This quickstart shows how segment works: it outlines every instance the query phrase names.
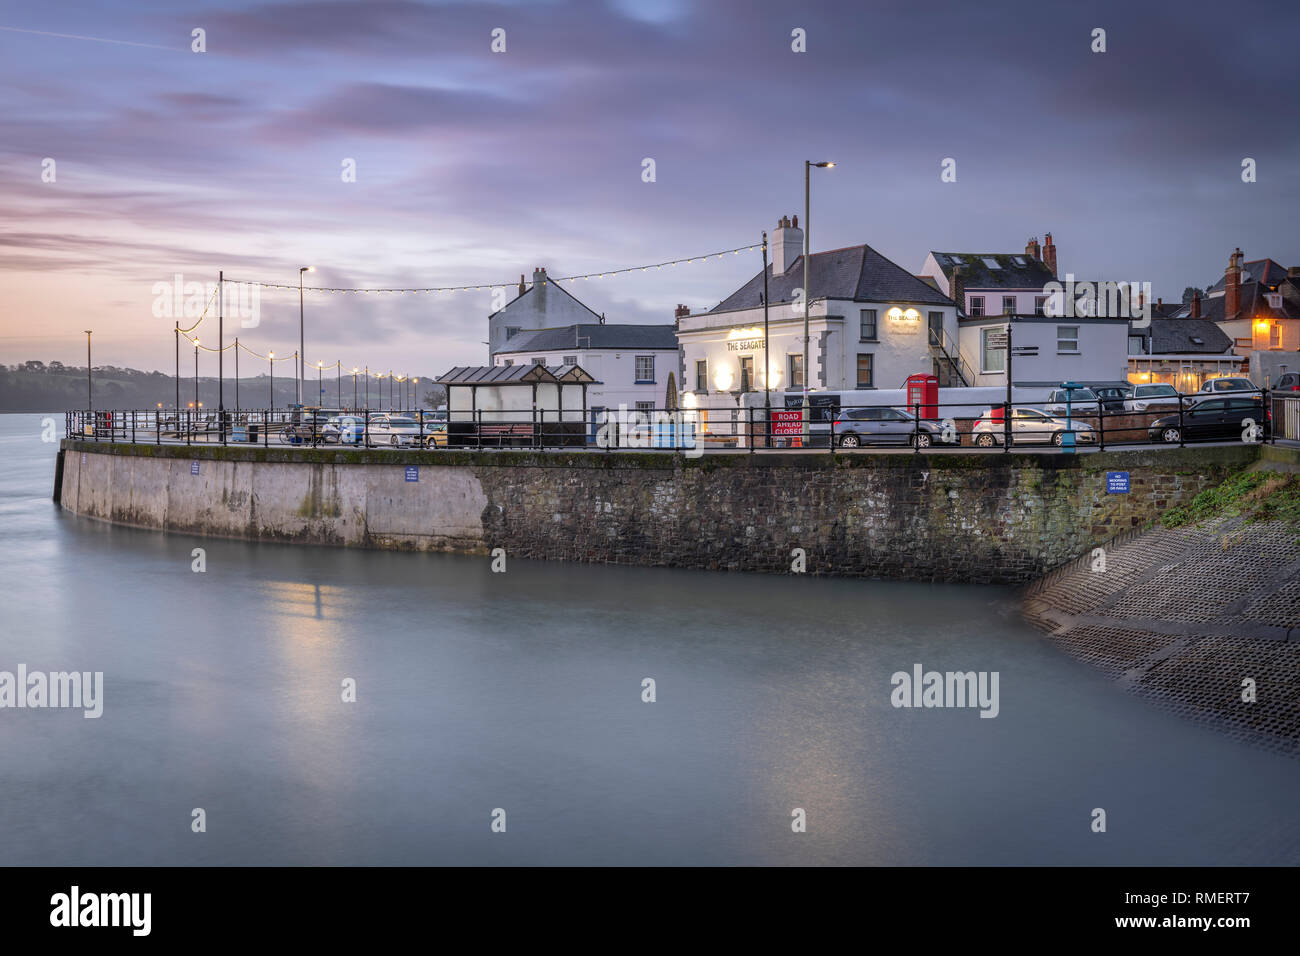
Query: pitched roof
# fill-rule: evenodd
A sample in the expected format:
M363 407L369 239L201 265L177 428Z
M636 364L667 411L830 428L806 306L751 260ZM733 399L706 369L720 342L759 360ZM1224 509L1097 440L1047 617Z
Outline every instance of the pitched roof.
M864 244L813 254L809 257L809 283L813 300L827 298L881 302L893 301L951 306L953 302L930 285ZM794 301L794 289L804 286L803 258L800 254L781 276L774 274L772 264L767 269L769 301L773 303ZM761 271L709 312L734 311L761 307L765 273Z
M1257 282L1243 283L1240 290L1240 311L1234 316L1225 316L1226 300L1225 295L1203 298L1201 305L1201 317L1221 322L1227 319L1264 318L1300 319L1300 283L1285 278L1277 293L1282 297L1279 305L1276 309L1269 304L1267 296L1271 293ZM1177 315L1188 316L1191 308L1189 304L1181 307Z
M537 364L465 367L454 367L436 380L436 384L453 385L529 385L537 383L590 384L596 381L591 375L576 365L545 366Z
M1241 282L1244 287L1247 283L1262 282L1271 287L1276 287L1287 278L1287 269L1270 258L1245 262L1242 266L1243 271ZM1216 283L1209 288L1210 292L1223 290L1226 286L1226 274L1221 274Z
M1232 348L1233 341L1214 321L1206 318L1196 319L1152 318L1150 326L1143 328L1133 327L1131 334L1143 336L1150 343L1149 354L1223 354Z
M570 293L564 289L563 284L558 280L543 276L549 289L558 291L596 318L600 318L600 316ZM489 315L489 319L506 311L532 293L538 287L536 282L529 283L525 292L509 302L499 310Z
M930 253L948 281L952 281L952 270L960 265L965 269L963 286L967 289L1040 289L1048 283L1056 281L1056 277L1042 260L1019 253L997 252L936 252L932 249Z
M529 352L569 349L678 349L675 331L673 324L583 324L521 332L509 339L496 353Z

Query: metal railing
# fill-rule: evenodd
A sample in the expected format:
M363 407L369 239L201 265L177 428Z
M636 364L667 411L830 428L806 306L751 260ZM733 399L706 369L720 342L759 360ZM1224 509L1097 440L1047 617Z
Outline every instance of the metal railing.
M800 406L766 408L741 405L733 409L638 408L578 410L534 409L507 411L485 409L380 413L363 411L327 417L297 410L246 409L223 413L180 409L69 411L66 415L66 435L98 441L165 444L274 445L492 450L507 449L611 451L645 449L701 454L714 451L839 453L894 445L918 452L977 451L1006 452L1017 446L1039 446L1063 450L1226 441L1276 441L1276 430L1286 439L1300 440L1300 396L1260 393L1250 406L1218 415L1201 413L1181 395L1164 407L1134 412L1087 403L1072 406L1070 417L1027 403L840 404L827 393L812 393L822 402L813 404L806 424Z

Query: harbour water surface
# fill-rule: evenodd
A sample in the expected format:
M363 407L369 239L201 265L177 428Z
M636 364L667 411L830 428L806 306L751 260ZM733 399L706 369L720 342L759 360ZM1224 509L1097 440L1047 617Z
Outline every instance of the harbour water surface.
M495 574L488 558L372 552L243 543L112 527L64 513L50 501L56 444L41 441L42 416L0 415L1 669L103 671L104 716L87 720L79 710L0 710L0 864L1236 864L1300 862L1295 812L1300 761L1248 748L1151 708L1060 653L1019 618L1014 591L998 588L679 571L512 560ZM999 716L981 720L976 709L901 709L891 706L891 674L924 669L999 672ZM791 832L792 809L806 811L807 833ZM206 811L207 833L191 832L193 809ZM493 809L506 810L506 833L491 832ZM1092 832L1093 808L1106 810L1107 832ZM357 702L342 702L344 679L356 680ZM193 572L193 548L205 548L206 572ZM657 701L641 701L645 677L655 680Z

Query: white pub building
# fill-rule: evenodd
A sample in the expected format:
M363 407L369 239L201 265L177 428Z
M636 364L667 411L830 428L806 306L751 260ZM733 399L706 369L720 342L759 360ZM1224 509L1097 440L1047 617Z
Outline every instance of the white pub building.
M935 287L863 244L810 255L809 269L808 390L902 389L908 376L919 373L935 374L947 385L950 361L945 349L957 341L958 323L955 304ZM699 408L705 429L727 431L745 400L744 391L772 390L772 407L786 408L786 394L802 393L804 383L803 234L796 217L783 217L769 239L770 261L766 275L768 338L764 336L764 275L760 272L707 313L679 314L677 336L680 351L682 401L685 408Z

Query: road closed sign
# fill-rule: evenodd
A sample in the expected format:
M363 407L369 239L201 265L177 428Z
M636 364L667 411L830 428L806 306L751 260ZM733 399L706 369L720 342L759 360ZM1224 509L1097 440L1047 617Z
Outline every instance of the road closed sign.
M771 423L773 436L790 437L801 437L803 433L802 411L798 409L780 409L772 411Z

